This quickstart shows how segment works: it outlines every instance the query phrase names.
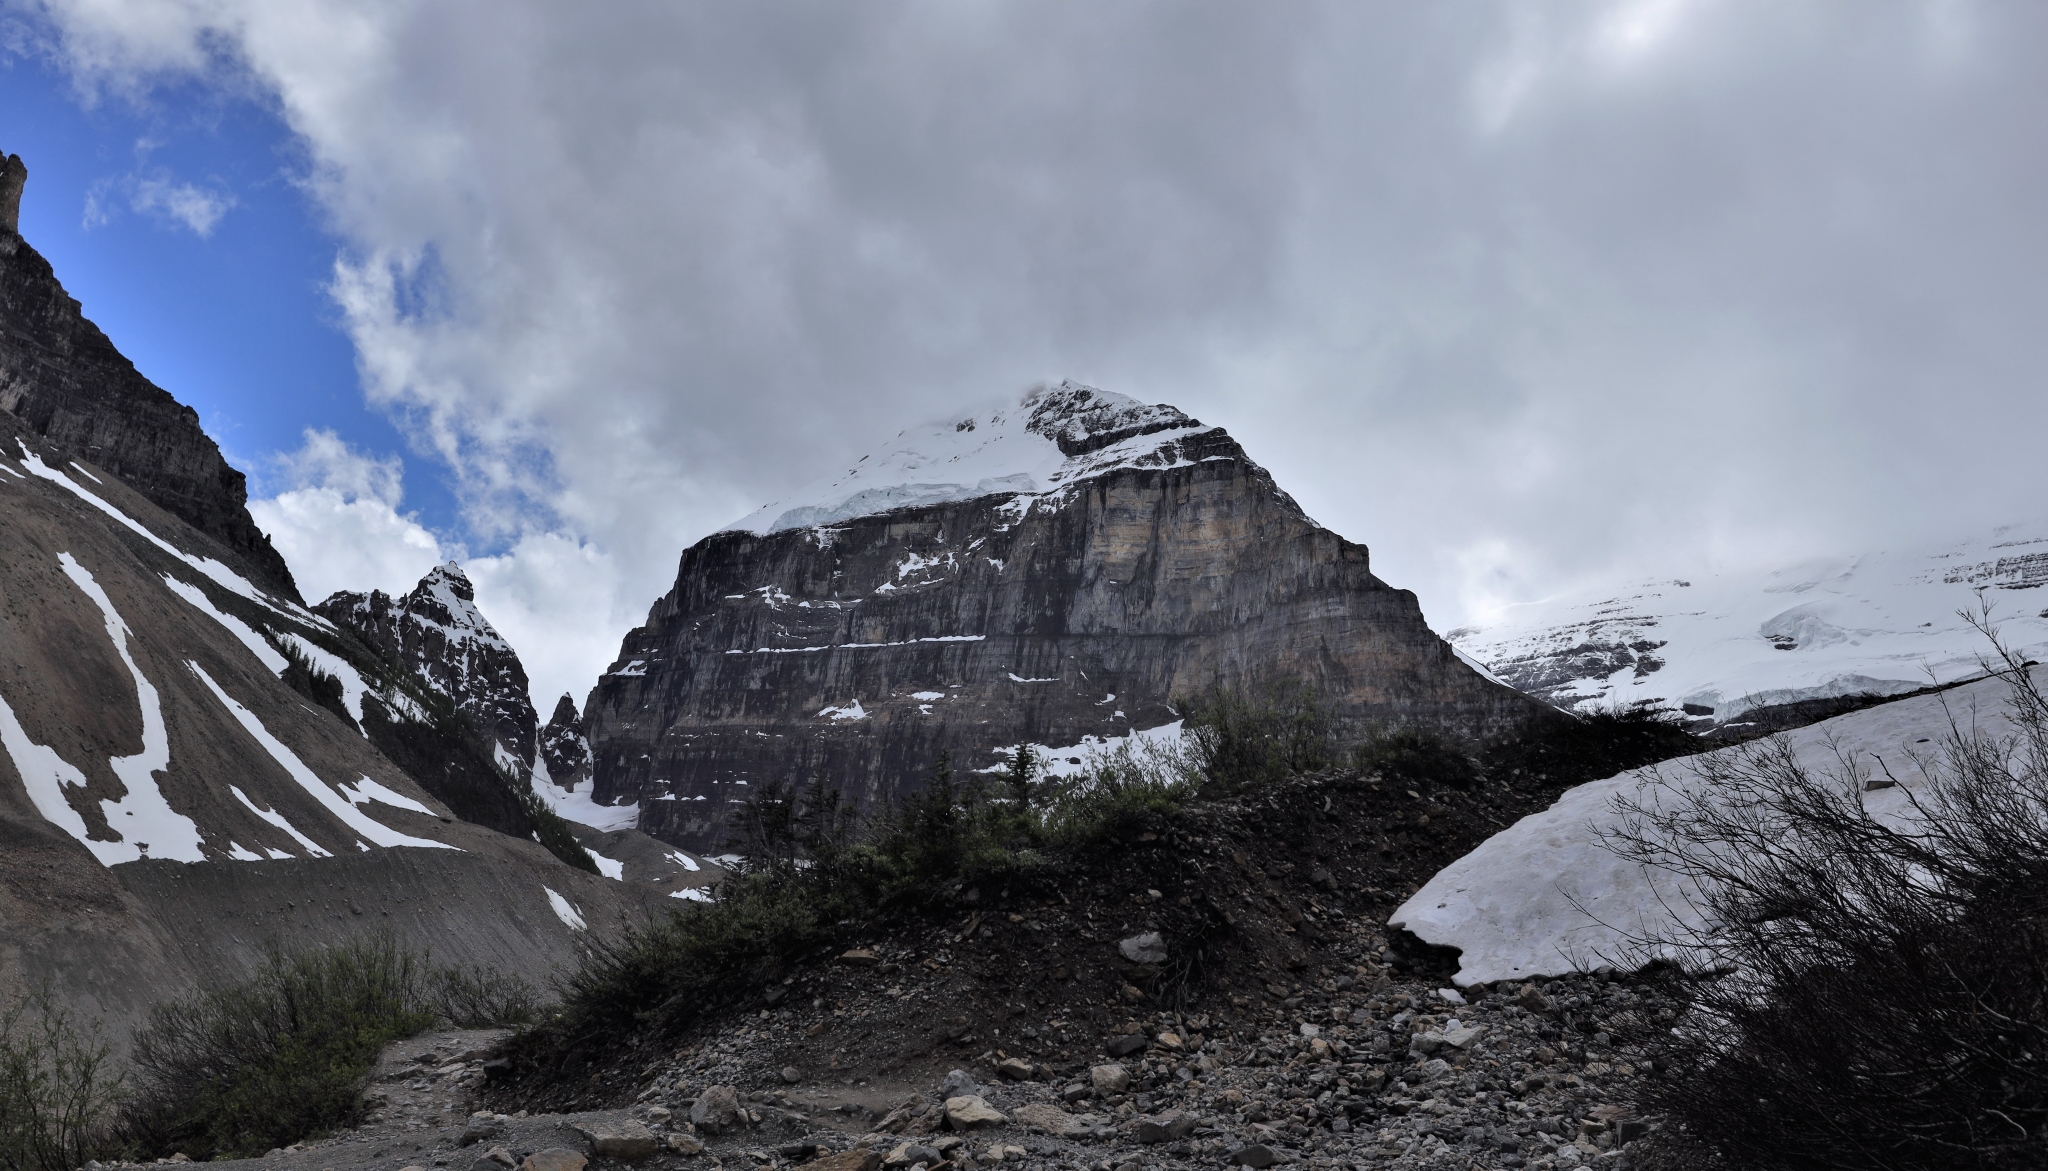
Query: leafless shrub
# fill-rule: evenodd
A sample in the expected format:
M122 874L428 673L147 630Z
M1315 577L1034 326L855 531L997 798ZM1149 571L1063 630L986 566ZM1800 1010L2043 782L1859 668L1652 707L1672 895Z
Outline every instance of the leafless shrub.
M1670 1118L1663 1158L1679 1167L1887 1168L2048 1167L2048 703L2036 681L1979 614L1975 619L1998 652L1992 669L2009 684L2010 733L1993 734L1951 709L1947 733L1923 756L1900 760L1859 759L1840 749L1829 768L1810 768L1783 737L1697 760L1686 778L1654 783L1620 806L1608 848L1675 878L1689 905L1679 927L1637 939L1634 946L1677 960L1669 970L1691 1000L1691 1011L1645 1055L1663 1074L1641 1084L1639 1106Z
M124 1089L104 1038L92 1024L80 1024L45 984L0 1002L0 1169L7 1171L67 1171L98 1155L107 1155L114 1148L113 1122Z

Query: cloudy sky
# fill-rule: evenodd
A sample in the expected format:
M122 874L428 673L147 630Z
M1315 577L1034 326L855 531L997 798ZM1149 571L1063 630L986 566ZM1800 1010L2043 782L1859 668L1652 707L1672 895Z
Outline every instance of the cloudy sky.
M24 231L143 370L190 403L258 486L256 509L313 597L342 586L402 588L440 556L464 557L487 612L523 651L540 697L583 692L671 577L681 548L903 428L1070 377L1225 424L1321 522L1371 547L1380 576L1415 590L1440 631L1515 601L1649 573L1730 569L1945 536L2042 515L2048 323L2048 6L1963 0L1610 0L1415 3L983 2L556 3L545 0L0 0L0 144L30 163Z

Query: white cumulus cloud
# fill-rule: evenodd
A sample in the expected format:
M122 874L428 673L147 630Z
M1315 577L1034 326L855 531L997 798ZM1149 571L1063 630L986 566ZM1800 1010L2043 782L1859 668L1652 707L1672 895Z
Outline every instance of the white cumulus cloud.
M279 467L290 487L274 496L250 501L251 514L289 565L304 597L317 602L337 591L378 589L402 594L434 566L446 560L440 540L414 519L397 511L402 499L402 463L395 457L378 459L353 450L331 431L307 429L301 448L278 458Z

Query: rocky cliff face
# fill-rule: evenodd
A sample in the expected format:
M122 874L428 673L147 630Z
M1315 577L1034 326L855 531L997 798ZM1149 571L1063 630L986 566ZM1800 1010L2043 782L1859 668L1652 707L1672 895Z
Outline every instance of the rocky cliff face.
M299 597L287 566L246 512L246 478L224 460L216 444L202 432L197 414L145 378L82 313L80 305L65 292L48 263L8 224L0 225L0 409L18 417L32 435L45 437L104 471L113 473L152 503L220 542L246 577L272 593L296 602ZM19 199L18 159L11 160L4 178Z
M1425 623L1415 597L1374 577L1366 549L1316 525L1226 433L1172 410L1069 384L1036 392L1021 405L910 433L851 469L686 550L675 587L631 635L585 705L599 800L639 800L643 829L675 842L715 846L745 785L820 778L869 803L920 783L942 750L963 768L992 768L1002 747L1031 742L1068 761L1082 744L1173 724L1176 700L1213 688L1301 678L1353 720L1487 730L1530 714L1538 705L1467 666Z
M492 767L444 751L449 729L433 719L366 722L365 731L380 749L423 781L465 818L522 837L534 827L519 799L518 787L529 782L542 803L569 821L613 834L636 825L638 808L630 800L619 806L592 802L590 751L573 699L563 695L546 730L539 729L524 669L515 651L476 606L473 588L460 566L451 562L429 572L408 595L398 599L382 592L338 592L316 606L316 612L357 637L393 672L407 677L488 743Z
M472 727L495 742L500 766L523 776L534 760L538 720L528 692L528 679L516 654L475 605L473 588L459 564L451 562L431 570L406 597L397 598L376 589L367 593L337 592L314 607L317 613L354 633L395 669L408 672L432 692L446 699Z

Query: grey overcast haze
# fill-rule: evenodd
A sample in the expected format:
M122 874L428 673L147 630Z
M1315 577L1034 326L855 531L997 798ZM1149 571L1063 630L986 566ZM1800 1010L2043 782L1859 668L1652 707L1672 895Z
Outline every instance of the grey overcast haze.
M321 295L383 434L306 423L301 446L224 445L258 476L256 509L314 598L338 587L404 588L438 557L465 556L484 607L528 661L538 702L584 693L672 578L682 548L907 428L1070 378L1224 425L1320 523L1370 547L1379 576L1414 591L1439 632L1514 602L1642 575L1732 569L1961 535L2041 516L2048 417L2048 4L1959 0L1673 0L1339 3L645 2L228 0L58 0L1 6L11 59L56 71L79 109L161 110L208 102L269 110L293 146L278 158L333 258ZM167 160L127 198L219 248L255 196ZM406 499L432 476L453 486L451 520L425 524Z

